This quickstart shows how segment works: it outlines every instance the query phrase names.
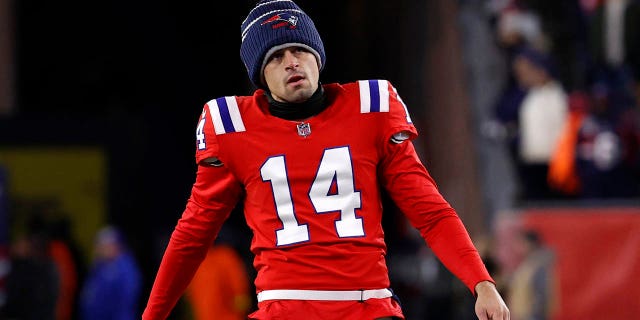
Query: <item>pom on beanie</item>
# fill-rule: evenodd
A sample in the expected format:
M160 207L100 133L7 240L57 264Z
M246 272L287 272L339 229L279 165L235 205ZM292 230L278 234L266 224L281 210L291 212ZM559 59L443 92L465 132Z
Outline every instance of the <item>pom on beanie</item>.
M262 88L266 87L262 80L262 72L269 56L276 51L291 46L299 46L311 51L315 55L320 71L324 67L326 59L322 40L311 18L291 0L260 0L242 23L241 28L242 41L240 50L241 58L247 70L250 79L257 87Z

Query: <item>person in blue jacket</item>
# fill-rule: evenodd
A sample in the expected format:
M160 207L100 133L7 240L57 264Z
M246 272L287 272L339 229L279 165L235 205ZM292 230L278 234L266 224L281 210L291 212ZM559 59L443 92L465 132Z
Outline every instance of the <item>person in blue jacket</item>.
M95 259L85 281L80 297L80 319L95 320L130 320L138 318L138 301L140 297L142 280L139 267L134 257L129 251L121 233L117 228L109 226L100 230L96 236L95 249Z

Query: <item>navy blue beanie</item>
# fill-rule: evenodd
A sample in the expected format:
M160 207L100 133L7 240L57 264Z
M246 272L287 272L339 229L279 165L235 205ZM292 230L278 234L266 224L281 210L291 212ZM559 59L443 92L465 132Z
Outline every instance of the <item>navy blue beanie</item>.
M543 69L548 75L555 78L558 76L557 71L557 67L551 55L538 49L533 48L531 47L525 46L520 48L517 52L517 56L521 57L527 60L531 63L539 68Z
M240 51L241 57L251 80L257 87L266 89L266 84L263 83L263 70L269 56L276 51L291 46L300 46L312 52L315 56L320 70L324 67L326 59L322 40L311 18L304 12L291 0L260 0L242 23L241 28L242 42Z

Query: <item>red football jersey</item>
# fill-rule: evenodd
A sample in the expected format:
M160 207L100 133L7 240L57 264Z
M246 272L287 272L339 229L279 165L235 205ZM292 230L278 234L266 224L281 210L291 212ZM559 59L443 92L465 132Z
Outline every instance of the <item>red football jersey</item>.
M419 159L410 141L418 135L406 108L393 86L385 80L365 80L342 85L333 83L324 87L329 106L319 114L305 121L290 121L271 116L264 90L257 90L253 96L216 98L206 104L198 123L196 137L198 173L189 202L172 235L153 287L143 318L154 319L167 315L192 277L212 240L237 202L243 199L246 220L253 233L251 249L255 255L254 266L258 272L255 281L257 291L280 289L339 290L382 289L390 286L385 259L386 250L381 223L382 217L381 188L385 189L443 263L473 291L478 282L491 279L457 214L439 193L434 182Z
M254 265L258 272L256 283L258 291L269 289L330 289L335 290L385 288L389 286L385 258L385 245L381 226L382 210L378 177L380 164L385 156L384 146L390 143L393 134L403 132L412 137L416 137L416 131L403 104L389 83L383 80L370 80L343 85L332 84L324 87L330 106L318 115L306 121L290 121L272 116L268 111L268 103L263 92L259 91L252 97L225 97L212 100L205 107L200 121L201 131L198 140L197 161L217 157L247 191L244 206L246 220L254 235L251 249L256 255Z

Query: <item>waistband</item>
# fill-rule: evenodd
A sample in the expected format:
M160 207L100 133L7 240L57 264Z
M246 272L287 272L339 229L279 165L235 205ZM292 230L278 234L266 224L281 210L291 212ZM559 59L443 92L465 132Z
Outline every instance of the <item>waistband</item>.
M390 289L355 290L349 291L338 291L316 290L294 290L285 289L281 290L265 290L258 293L257 298L258 302L269 300L308 300L331 301L364 301L373 298L381 299L384 298L392 297L393 294Z

